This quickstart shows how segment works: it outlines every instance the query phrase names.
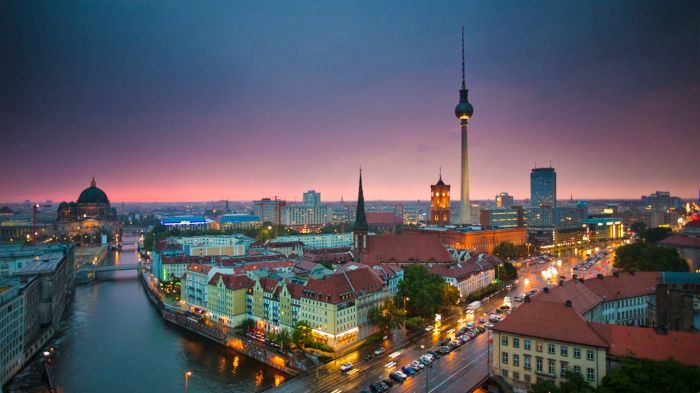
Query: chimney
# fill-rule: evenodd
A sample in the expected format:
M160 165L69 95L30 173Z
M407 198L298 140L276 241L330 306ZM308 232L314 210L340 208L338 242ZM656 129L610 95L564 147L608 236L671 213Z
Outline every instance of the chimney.
M559 280L559 286L564 286L565 281L563 280Z
M584 283L584 278L579 278L579 281L582 283Z
M527 303L531 302L529 301L531 300L529 295L526 295L524 298L524 302Z
M599 274L601 273L597 274L597 278L602 280L603 278L603 274Z
M633 271L629 271L629 274L633 276L635 275L635 272Z
M572 307L572 303L571 300L566 300L565 302L565 306L570 308Z
M572 280L577 280L578 279L578 275L577 274L573 274L572 278L574 279Z
M548 287L544 287L543 289L544 293L548 293L547 294L549 293L549 289Z
M620 278L619 277L619 272L615 271L616 272L613 272L614 277Z

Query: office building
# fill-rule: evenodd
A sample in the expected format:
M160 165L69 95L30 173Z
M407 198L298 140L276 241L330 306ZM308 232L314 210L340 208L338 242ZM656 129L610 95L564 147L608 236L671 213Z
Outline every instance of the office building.
M321 195L320 193L315 191L316 190L310 190L308 191L303 193L303 205L306 206L313 207L317 206L321 204Z
M281 214L282 208L286 205L286 201L278 200L276 196L274 199L266 198L256 201L254 201L254 214L258 216L263 222L269 222L278 226L281 222Z
M332 217L330 212L328 206L318 205L314 206L296 205L287 205L282 209L281 216L281 224L287 226L321 226L331 222Z
M514 203L514 198L511 196L506 192L502 192L498 194L497 194L495 198L496 206L498 208L510 208Z
M484 227L493 229L502 228L514 228L523 226L523 216L522 209L518 210L509 208L496 208L494 209L482 209L480 212L480 225Z
M557 205L556 196L557 198L556 187L556 173L554 168L548 167L550 168L533 168L531 174L531 198L530 202L532 207L547 207L556 209Z

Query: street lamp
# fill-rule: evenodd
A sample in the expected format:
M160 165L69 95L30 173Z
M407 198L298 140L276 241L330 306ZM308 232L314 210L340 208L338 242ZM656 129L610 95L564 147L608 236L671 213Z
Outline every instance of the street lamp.
M188 392L188 382L189 378L192 374L192 372L188 370L188 371L185 372L185 392Z

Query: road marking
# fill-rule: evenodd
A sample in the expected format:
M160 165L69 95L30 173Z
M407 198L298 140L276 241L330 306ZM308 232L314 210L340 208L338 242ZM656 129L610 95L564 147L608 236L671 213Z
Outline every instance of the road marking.
M428 391L432 392L441 386L445 383L451 380L456 374L460 372L465 368L469 366L488 353L481 353L481 354L476 357L476 358L459 369L453 373L440 383L433 388Z

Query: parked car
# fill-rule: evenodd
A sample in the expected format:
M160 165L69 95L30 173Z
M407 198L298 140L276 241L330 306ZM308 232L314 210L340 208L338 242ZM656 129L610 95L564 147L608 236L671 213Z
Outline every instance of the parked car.
M406 366L402 368L402 371L409 376L414 376L416 373L417 372L410 367Z
M424 329L426 332L429 332L433 330L435 328L431 325L426 326Z
M400 371L396 371L389 374L389 377L393 380L397 382L401 383L405 381L406 377L401 375L402 374Z
M394 386L394 382L390 379L385 379L381 381L388 386L390 388L392 388Z
M376 383L372 383L374 384L370 384L369 387L370 391L376 393L380 393L384 391L384 390L381 385L380 385Z
M348 371L353 368L353 364L349 362L342 364L340 368L341 371L344 372Z
M363 360L368 361L372 359L373 359L374 355L372 353L368 353L363 356Z
M386 350L382 347L378 347L380 348L375 349L374 354L376 356L383 354L385 351Z

